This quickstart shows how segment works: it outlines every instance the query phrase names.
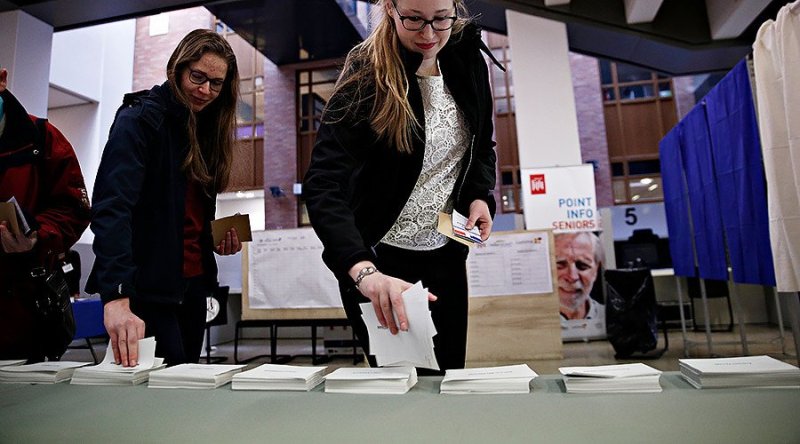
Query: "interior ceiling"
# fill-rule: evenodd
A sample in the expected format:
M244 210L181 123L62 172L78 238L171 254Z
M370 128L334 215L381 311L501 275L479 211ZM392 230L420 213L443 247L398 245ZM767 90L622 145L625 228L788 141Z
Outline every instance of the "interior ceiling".
M633 64L672 75L680 75L728 70L750 51L758 28L766 19L774 18L781 7L790 2L784 0L471 0L466 0L471 12L480 14L478 21L485 29L506 34L505 10L509 9L566 23L571 51ZM0 12L20 9L50 24L58 31L189 7L203 5L275 63L281 65L299 62L305 59L318 60L344 55L361 37L335 0L227 0L205 1L169 0L56 0L38 1L0 0Z

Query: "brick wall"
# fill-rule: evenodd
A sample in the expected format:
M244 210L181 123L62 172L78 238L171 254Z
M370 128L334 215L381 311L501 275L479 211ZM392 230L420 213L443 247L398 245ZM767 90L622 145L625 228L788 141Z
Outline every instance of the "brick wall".
M613 206L613 201L610 167L608 159L608 149L600 84L600 77L597 58L570 53L570 59L577 117L582 160L586 162L592 160L597 162L597 167L595 171L595 179L597 207Z
M270 60L265 59L264 73L265 77L265 144L264 149L265 225L266 229L292 228L297 227L297 199L292 192L293 184L302 180L297 177L297 141L295 107L295 71L291 68L281 68L275 65ZM285 193L284 197L272 198L270 191L270 186L279 186Z
M150 88L155 85L163 83L166 79L166 67L168 59L179 42L188 32L199 28L212 29L213 23L213 15L203 7L197 7L167 13L169 17L169 28L166 34L153 36L149 36L150 24L150 17L144 17L136 19L136 35L134 53L134 63L133 86L134 91Z

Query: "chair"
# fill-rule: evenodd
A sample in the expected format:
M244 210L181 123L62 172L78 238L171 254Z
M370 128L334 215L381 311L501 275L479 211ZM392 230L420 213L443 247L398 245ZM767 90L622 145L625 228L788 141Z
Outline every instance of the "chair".
M705 287L706 299L722 298L726 299L729 317L729 322L727 327L710 327L712 332L732 332L734 324L734 318L728 285L728 281L708 279L703 279L702 284ZM687 277L687 284L689 297L694 331L700 331L701 329L696 322L695 299L702 299L701 283L701 279L694 277Z
M73 314L75 319L76 331L73 340L84 339L86 346L70 346L70 348L88 348L93 358L95 364L100 363L93 348L91 338L100 337L106 337L107 333L103 323L103 305L100 299L79 299L72 302Z
M659 315L659 309L656 300L653 279L649 268L631 268L629 269L606 270L604 274L607 294L606 307L606 327L608 339L614 348L616 359L659 359L669 346L665 317ZM665 342L664 349L656 350L658 342L658 324L660 320Z

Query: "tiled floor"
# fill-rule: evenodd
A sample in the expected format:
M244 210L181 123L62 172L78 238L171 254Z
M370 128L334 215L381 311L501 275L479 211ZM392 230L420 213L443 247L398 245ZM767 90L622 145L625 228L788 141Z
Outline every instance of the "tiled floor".
M599 365L641 361L663 371L678 371L678 359L685 357L684 346L680 329L673 329L668 331L669 341L669 349L659 359L645 360L636 358L627 360L617 360L612 345L607 341L573 342L563 344L563 359L530 361L526 363L539 374L558 374L558 368L564 366ZM777 327L764 325L748 324L746 330L750 355L766 354L798 366L792 334L788 329L784 333L785 344L782 350ZM709 354L705 333L689 331L687 335L689 356L694 358L739 356L743 355L739 332L737 328L732 332L712 332L712 348L713 354ZM311 347L309 339L278 339L278 354L295 356L288 363L294 365L311 365ZM238 355L241 360L269 353L269 341L262 339L249 339L240 342ZM233 343L218 344L211 356L227 358L224 363L233 363ZM64 356L64 360L91 361L91 354L85 349L70 349ZM331 358L323 364L332 368L354 365L352 358L340 356ZM94 346L99 359L104 356L105 346L100 339ZM269 357L259 357L248 363L249 368L269 361ZM325 356L325 350L319 340L317 353ZM660 332L658 349L664 348L663 335Z

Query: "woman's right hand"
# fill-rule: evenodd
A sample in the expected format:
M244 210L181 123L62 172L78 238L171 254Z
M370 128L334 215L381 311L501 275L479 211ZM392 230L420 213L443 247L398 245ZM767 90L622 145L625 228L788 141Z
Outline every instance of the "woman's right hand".
M391 334L397 334L400 330L407 331L409 326L404 304L402 293L414 285L405 281L382 273L378 271L363 278L358 288L361 293L371 301L378 319L382 326L389 328ZM359 271L365 267L374 265L368 262L360 262L352 267L350 273L351 277L357 276ZM428 301L434 301L438 298L429 292Z
M138 341L144 338L145 328L145 323L130 310L129 298L123 298L107 302L104 307L104 324L109 336L116 364L120 364L124 367L132 367L138 365Z

